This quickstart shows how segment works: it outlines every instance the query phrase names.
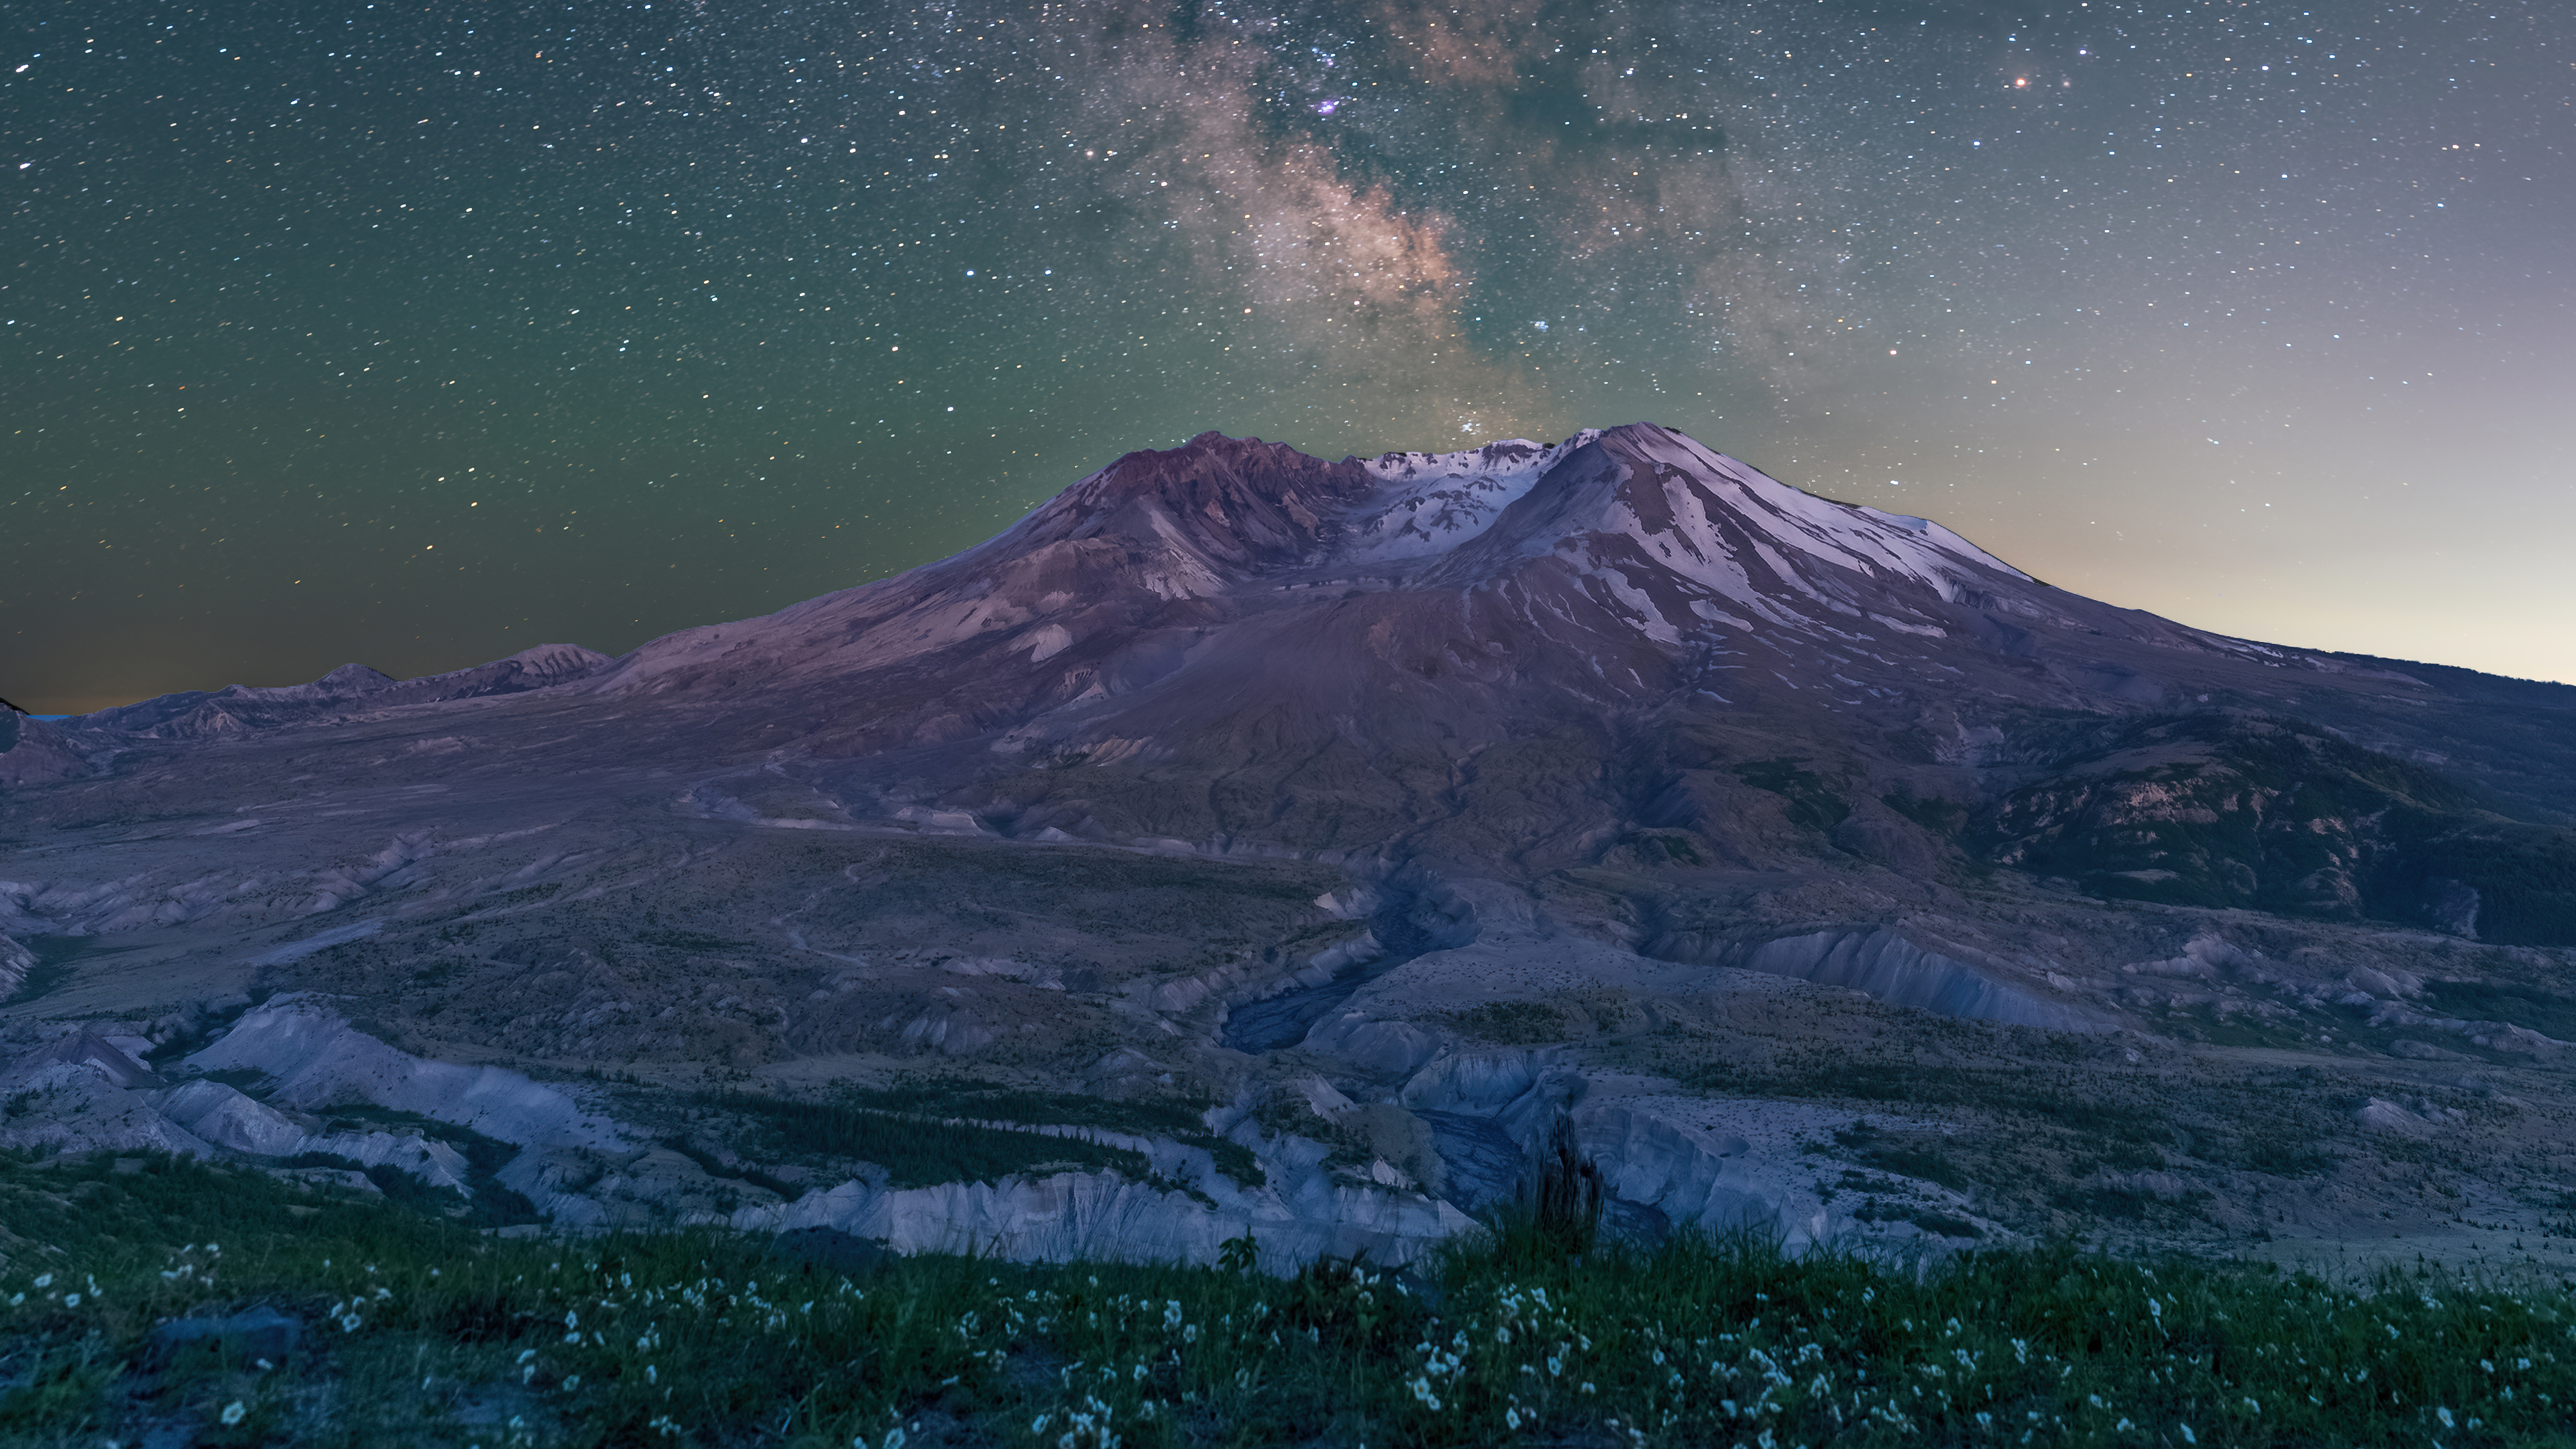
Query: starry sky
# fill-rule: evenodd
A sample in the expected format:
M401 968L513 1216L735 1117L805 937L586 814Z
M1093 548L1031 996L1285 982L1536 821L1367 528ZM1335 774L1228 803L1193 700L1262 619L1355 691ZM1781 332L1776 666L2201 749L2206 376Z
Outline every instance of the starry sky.
M565 640L616 653L673 628L763 612L957 551L1118 454L1217 428L1339 457L1657 420L1824 495L1936 517L2053 584L2237 635L2575 681L2576 436L2576 12L2559 0L2400 4L2275 0L1763 0L1320 0L1038 3L171 4L31 1L1 10L0 693L38 711L82 711L172 689L297 682L353 659L408 677Z

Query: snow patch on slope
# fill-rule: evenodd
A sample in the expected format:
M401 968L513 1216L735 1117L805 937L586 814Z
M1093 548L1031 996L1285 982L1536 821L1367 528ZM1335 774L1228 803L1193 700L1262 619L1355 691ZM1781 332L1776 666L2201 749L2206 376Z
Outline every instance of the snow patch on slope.
M1344 516L1340 560L1356 563L1390 562L1444 553L1487 530L1504 509L1522 497L1556 462L1600 436L1598 430L1585 430L1557 444L1543 446L1524 439L1502 440L1475 450L1443 454L1403 452L1385 454L1362 465L1383 483Z

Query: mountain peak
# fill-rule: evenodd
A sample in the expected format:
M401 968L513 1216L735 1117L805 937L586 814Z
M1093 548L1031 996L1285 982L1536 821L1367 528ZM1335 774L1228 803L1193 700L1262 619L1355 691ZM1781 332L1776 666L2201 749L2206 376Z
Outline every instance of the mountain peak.
M1187 592L1200 593L1222 573L1289 562L1313 551L1321 524L1369 486L1369 475L1352 459L1333 465L1281 444L1209 431L1174 449L1132 451L1064 491L987 547L1021 551L1095 539L1130 544L1154 553L1174 553L1184 572L1206 575L1190 581Z
M352 662L338 667L315 680L308 686L290 686L286 688L310 688L350 693L371 691L389 687L398 682L393 677L371 667Z
M1521 694L1596 708L1671 697L1719 655L1773 656L1784 690L1821 647L2029 655L2034 629L2226 652L2241 646L2050 589L1935 522L1812 496L1666 426L1638 421L1545 444L1512 438L1453 453L1392 452L1329 463L1282 444L1203 432L1177 448L1129 453L1068 488L997 537L950 559L758 619L694 629L652 642L599 677L600 691L717 694L810 689L837 753L992 736L1076 733L1126 695L1157 694L1161 721L1133 738L1172 737L1180 719L1272 701L1320 729L1437 730L1426 688L1466 719L1502 717ZM2143 698L2166 688L2123 667L2087 667L2085 689Z

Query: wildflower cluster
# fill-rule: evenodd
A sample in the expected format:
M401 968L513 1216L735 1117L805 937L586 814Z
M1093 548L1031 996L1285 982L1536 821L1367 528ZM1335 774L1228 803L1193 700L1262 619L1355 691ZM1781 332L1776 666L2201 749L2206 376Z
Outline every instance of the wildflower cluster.
M120 1218L119 1194L156 1186L99 1164L79 1218L13 1215L0 1296L0 1441L129 1442L176 1414L207 1445L434 1440L493 1449L603 1443L690 1445L772 1440L813 1449L884 1449L965 1439L1044 1449L1156 1449L1184 1444L1827 1446L1904 1444L2473 1445L2564 1443L2576 1381L2576 1317L2564 1292L2390 1274L2365 1287L2235 1265L2123 1261L2069 1251L1976 1253L1920 1273L1822 1254L1791 1262L1761 1242L1680 1242L1645 1257L1472 1246L1402 1271L1327 1258L1284 1280L1251 1273L1249 1244L1230 1269L1004 1264L938 1257L889 1260L856 1277L785 1257L774 1242L707 1231L557 1242L490 1239L398 1205L351 1203L295 1220L236 1179L170 1166L185 1188ZM228 1191L248 1205L207 1233L142 1254L131 1245ZM45 1168L47 1190L85 1167Z
M786 1268L739 1279L702 1261L693 1275L656 1272L630 1253L572 1265L555 1264L532 1296L547 1304L548 1340L521 1350L513 1363L522 1386L573 1400L565 1406L598 1429L639 1438L697 1441L719 1436L750 1376L765 1374L810 1385L792 1425L831 1443L874 1449L904 1440L903 1416L888 1378L918 1394L925 1384L977 1393L1006 1358L1004 1331L989 1312L955 1307L961 1296L952 1289L934 1309L919 1285L870 1288L848 1278ZM856 1376L841 1372L854 1359L877 1361L879 1374Z
M1079 1287L1051 1290L1031 1288L996 1305L1003 1324L1015 1343L1025 1348L1052 1342L1080 1353L1055 1371L1052 1394L1039 1393L1040 1408L1027 1419L1030 1437L1058 1449L1117 1449L1131 1437L1169 1427L1174 1414L1200 1397L1193 1385L1209 1373L1208 1357L1219 1352L1217 1338L1232 1338L1236 1325L1230 1312L1211 1325L1196 1320L1181 1299L1129 1293L1099 1294L1097 1275L1087 1275ZM1255 1330L1270 1316L1263 1304L1245 1326Z

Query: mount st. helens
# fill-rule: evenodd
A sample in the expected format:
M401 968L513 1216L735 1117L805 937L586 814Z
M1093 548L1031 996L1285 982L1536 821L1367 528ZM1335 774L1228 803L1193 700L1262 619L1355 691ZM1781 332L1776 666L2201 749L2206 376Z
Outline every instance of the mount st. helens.
M1205 1253L1247 1224L1282 1251L1409 1250L1512 1194L1519 1152L1567 1125L1614 1181L1618 1232L1766 1221L1793 1235L2051 1231L2089 1222L2162 1237L2350 1236L2395 1214L2429 1225L2458 1200L2395 1170L2413 1133L2451 1131L2490 1219L2562 1169L2524 1140L2575 1030L2576 689L2234 640L2056 590L1932 522L1810 496L1670 430L1641 423L1539 444L1333 462L1214 434L1120 459L963 555L758 619L679 632L615 660L563 645L409 683L351 665L307 686L179 695L46 725L0 759L5 1021L64 1108L0 1126L8 1141L146 1140L235 1155L330 1140L339 1095L472 1128L516 1149L496 1181L573 1220L676 1213L857 1232L911 1247L1015 1235L1021 1252ZM928 1069L955 1095L954 1120L1095 1133L1065 1102L1110 1097L1205 1126L1133 1132L1126 1168L1037 1154L983 1186L801 1138L757 1104L884 1085ZM531 1081L615 1065L617 1084Z
M2447 721L2410 720L2390 704L2438 708L2440 692L2402 668L2221 637L2049 588L1935 523L1809 496L1667 429L1635 424L1542 447L1515 440L1466 453L1323 462L1279 445L1204 435L1178 450L1130 454L958 558L754 621L687 632L648 644L589 688L722 715L750 696L760 716L719 732L816 760L873 759L844 788L971 812L985 829L1254 848L1562 865L1596 852L1605 837L1681 826L1710 861L1749 866L1809 851L1795 816L1831 815L1840 848L1916 873L1955 848L2038 862L2118 894L2428 920L2426 875L2388 854L2385 834L2432 828L2383 804L2426 805L2449 826L2469 796L2402 763L2455 753ZM2488 789L2556 813L2576 802L2565 772L2497 756L2478 761ZM1995 799L1996 764L2040 765L2090 753L2084 786ZM2576 901L2515 897L2508 937L2576 942ZM2209 830L2245 837L2222 859L2198 838ZM2316 793L2358 772L2355 799ZM2399 757L2366 764L2345 742Z

